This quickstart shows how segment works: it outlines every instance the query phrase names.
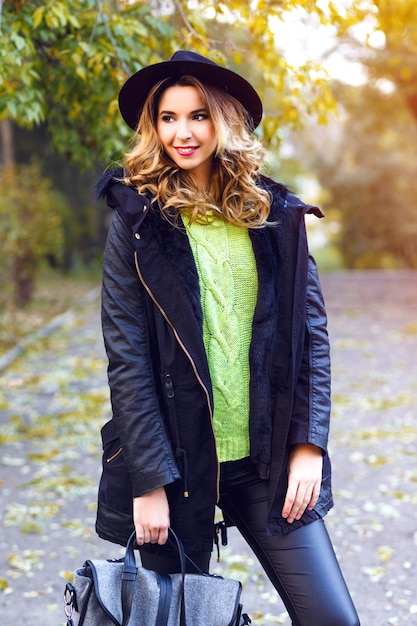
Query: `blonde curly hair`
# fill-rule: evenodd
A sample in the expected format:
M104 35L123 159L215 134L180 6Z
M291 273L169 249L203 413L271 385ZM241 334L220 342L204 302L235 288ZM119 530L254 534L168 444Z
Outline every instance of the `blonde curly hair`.
M224 219L239 227L258 228L266 225L270 210L270 198L269 193L255 185L264 156L264 150L260 142L251 132L252 121L238 100L216 87L204 84L194 76L184 76L179 79L164 79L155 85L145 102L134 138L135 144L131 152L125 155L126 184L137 187L139 193L152 195L153 201L158 203L164 216L171 221L180 214L186 214L189 220L207 223L216 218ZM180 168L165 153L158 136L156 128L159 102L164 91L173 85L178 86L192 86L197 89L208 112L217 136L217 147L213 157L213 172L210 189L199 191L190 173Z

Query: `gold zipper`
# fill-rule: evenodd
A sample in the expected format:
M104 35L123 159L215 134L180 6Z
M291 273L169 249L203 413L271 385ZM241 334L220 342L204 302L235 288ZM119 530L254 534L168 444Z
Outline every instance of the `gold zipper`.
M107 463L108 463L112 461L118 456L119 456L122 451L123 448L121 446L115 453L108 458L107 459Z
M137 273L142 284L156 306L164 318L171 328L180 346L189 360L193 369L195 375L205 394L209 411L210 419L214 440L216 440L214 431L213 420L213 415L211 406L209 393L199 374L196 366L192 357L181 340L174 326L146 283L141 273L138 262L138 254L135 250L135 264ZM217 446L215 446L216 450L217 472L217 502L219 501L220 495L220 466L217 451Z

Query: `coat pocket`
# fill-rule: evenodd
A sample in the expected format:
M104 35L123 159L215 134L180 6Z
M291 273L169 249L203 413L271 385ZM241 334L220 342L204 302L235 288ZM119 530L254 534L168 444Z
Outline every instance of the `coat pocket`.
M101 432L103 448L102 463L102 472L98 492L98 504L96 526L97 533L104 539L125 545L133 529L132 490L130 478L124 458L123 450L114 428L114 422L111 420L106 423Z

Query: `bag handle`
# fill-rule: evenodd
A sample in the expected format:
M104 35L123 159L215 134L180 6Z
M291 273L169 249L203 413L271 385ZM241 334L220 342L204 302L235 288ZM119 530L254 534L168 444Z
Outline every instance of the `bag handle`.
M137 574L137 568L134 551L138 546L136 542L136 531L133 531L128 540L122 570L122 587L121 594L123 621L121 626L127 626L130 618L134 589L134 584ZM171 599L171 580L169 575L163 575L156 572L160 593L157 618L155 626L165 626L167 623ZM185 596L184 592L186 567L186 555L183 545L181 541L173 530L169 527L169 535L174 540L177 547L180 563L182 579L180 611L181 609L181 625L186 626L185 609Z
M137 569L134 551L138 546L136 542L136 531L133 531L128 540L124 560L124 566L123 571L136 573ZM192 564L193 562L186 554L182 543L172 528L169 528L169 535L175 542L178 551L181 569L181 573L185 576L186 570L186 559L189 559ZM194 564L197 569L199 568Z

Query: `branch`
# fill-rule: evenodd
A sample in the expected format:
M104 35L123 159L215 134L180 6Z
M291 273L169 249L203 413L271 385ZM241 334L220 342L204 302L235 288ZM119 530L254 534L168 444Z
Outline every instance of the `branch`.
M182 7L180 0L174 0L174 2L175 6L180 14L186 28L189 30L190 34L191 34L201 41L206 47L207 44L207 40L205 40L202 36L198 34L191 24L186 15Z
M97 5L99 13L98 17L101 17L103 20L105 29L108 37L115 51L124 72L129 77L131 73L125 62L115 39L112 32L106 16L103 11L102 4L100 0L96 0Z
M201 34L200 36L191 24L185 13L180 0L174 0L174 4L178 11L186 28L187 28L191 35L195 36L199 40L207 47L216 46L228 47L232 50L237 51L242 53L246 53L247 49L239 46L234 42L228 38L224 40L218 40L207 36L205 40Z

